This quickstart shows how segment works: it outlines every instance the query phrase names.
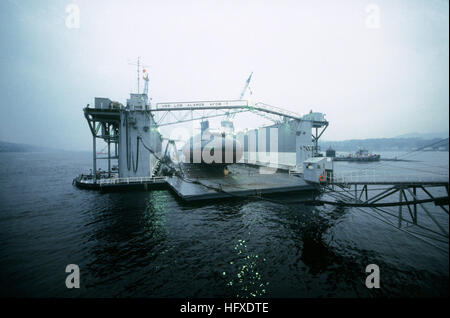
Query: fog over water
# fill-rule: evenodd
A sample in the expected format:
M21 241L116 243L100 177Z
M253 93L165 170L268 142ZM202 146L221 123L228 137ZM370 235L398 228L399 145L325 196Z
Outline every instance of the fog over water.
M331 125L322 138L330 140L389 137L415 132L427 133L448 131L449 79L449 33L448 1L195 1L8 1L0 2L0 39L4 44L0 53L1 75L0 140L74 150L91 150L90 133L82 113L82 107L92 103L95 96L107 97L124 103L130 91L136 91L136 69L128 63L140 55L150 75L150 94L154 102L229 99L237 99L250 72L254 71L249 98L303 114L311 110L324 112ZM253 114L236 116L235 124L238 129L255 127L265 122ZM74 11L72 4L79 10L79 24L75 25L67 19ZM160 128L165 135L169 134L170 128Z

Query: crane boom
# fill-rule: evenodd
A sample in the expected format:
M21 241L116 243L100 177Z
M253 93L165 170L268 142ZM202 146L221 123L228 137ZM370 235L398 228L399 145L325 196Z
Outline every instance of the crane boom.
M253 72L251 72L251 73L247 80L241 93L239 97L239 100L242 100L244 96L246 91L249 87L249 86ZM230 121L234 118L235 113L228 113L227 120Z
M251 72L251 73L245 84L245 85L240 95L239 100L242 100L244 95L245 95L245 93L247 89L249 86L253 72Z

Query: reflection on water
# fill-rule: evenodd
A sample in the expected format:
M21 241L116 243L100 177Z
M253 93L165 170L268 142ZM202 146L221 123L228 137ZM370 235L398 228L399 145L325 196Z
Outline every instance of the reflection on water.
M300 204L281 205L275 202L283 197L277 196L270 202L253 199L230 199L191 204L184 204L168 191L112 193L108 194L79 190L71 186L71 178L91 164L89 154L62 154L55 158L46 154L38 154L27 160L18 160L26 154L0 154L1 165L10 167L0 171L0 182L5 185L0 190L2 206L0 237L2 241L0 248L1 295L14 296L113 297L360 297L387 296L448 296L448 256L425 245L353 209L338 207L316 207ZM65 265L72 263L80 265L81 286L80 290L68 290L64 287ZM381 290L368 290L365 286L365 267L372 263L379 265L381 272ZM312 197L289 194L285 199L301 201ZM20 193L24 178L37 181ZM21 173L24 169L30 172L25 175Z

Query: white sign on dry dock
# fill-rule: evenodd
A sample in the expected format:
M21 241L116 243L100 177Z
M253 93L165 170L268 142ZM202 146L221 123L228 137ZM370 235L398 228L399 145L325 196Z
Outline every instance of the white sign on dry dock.
M162 108L166 109L180 108L205 107L239 107L248 106L248 100L221 100L219 101L206 101L184 102L177 102L161 103L157 103L156 106L157 110Z

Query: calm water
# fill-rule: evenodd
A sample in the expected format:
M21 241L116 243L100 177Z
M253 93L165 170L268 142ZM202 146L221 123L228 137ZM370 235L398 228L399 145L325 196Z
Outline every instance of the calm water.
M91 168L90 153L0 153L0 270L1 296L54 297L255 297L364 297L387 296L448 296L449 280L448 254L415 239L356 209L297 205L288 206L254 200L228 200L192 205L183 204L168 191L119 193L105 194L74 188L71 183L74 176ZM410 157L418 162L386 162L382 169L395 173L426 176L439 174L448 178L448 152L429 152ZM365 286L365 267L372 262L380 266L381 289L369 291ZM80 265L81 289L65 289L65 266L72 263ZM378 167L382 163L360 164L343 162L335 166L336 170L345 172ZM430 204L430 210L448 227L448 220L438 208ZM394 157L403 153L381 153L386 157Z

